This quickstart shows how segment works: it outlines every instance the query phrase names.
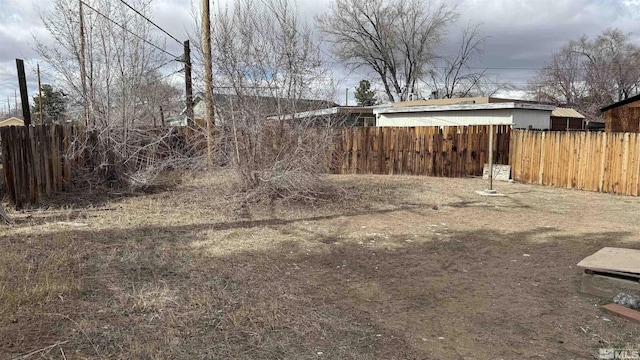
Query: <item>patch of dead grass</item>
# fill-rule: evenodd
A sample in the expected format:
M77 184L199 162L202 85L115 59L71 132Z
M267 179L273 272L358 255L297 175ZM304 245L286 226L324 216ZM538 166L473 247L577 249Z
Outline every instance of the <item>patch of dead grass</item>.
M479 199L472 192L484 184L477 180L371 176L335 176L336 184L353 191L354 200L309 206L302 204L281 204L251 208L249 215L236 213L229 178L200 177L186 181L174 191L113 200L108 211L63 213L71 222L80 219L89 226L78 229L57 224L61 214L43 211L12 226L0 229L2 251L0 260L0 358L29 354L55 359L60 349L70 358L111 358L356 359L457 358L589 357L600 341L621 342L637 339L637 329L620 321L603 322L591 298L578 294L579 271L572 267L579 259L603 245L625 242L635 247L640 233L633 214L640 206L624 198L512 184L498 184L507 199ZM545 195L556 191L564 195L562 205ZM615 225L597 217L598 212L616 220Z
M66 298L76 297L82 288L82 277L86 261L85 252L78 248L75 242L58 235L43 243L34 237L6 239L2 242L3 249L0 253L0 316L4 318L13 317L20 311L29 311L40 308L53 301L62 301Z

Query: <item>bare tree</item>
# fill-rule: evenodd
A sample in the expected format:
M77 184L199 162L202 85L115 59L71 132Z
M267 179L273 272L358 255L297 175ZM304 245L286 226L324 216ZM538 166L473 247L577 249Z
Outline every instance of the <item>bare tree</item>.
M612 102L623 100L638 93L640 84L640 46L631 43L627 35L616 29L608 29L594 39L590 39L585 36L570 41L557 52L552 55L550 61L540 70L535 78L529 83L529 91L532 97L544 102L575 107L582 111L587 117L594 118L600 116L598 109Z
M484 94L488 83L485 74L486 70L478 71L474 71L473 66L482 55L484 49L483 48L487 38L482 34L480 24L470 24L463 30L457 53L453 56L440 58L435 69L431 71L430 77L434 87L438 92L441 97L446 98L463 97ZM436 71L439 69L443 71Z
M587 95L587 87L585 82L584 59L581 53L580 46L575 40L567 44L559 51L552 54L551 59L538 73L536 77L529 83L529 89L533 97L538 101L559 104L565 104L569 106L578 106L579 102Z
M581 54L586 57L585 66L587 70L585 80L589 84L591 95L599 94L604 95L614 101L624 100L638 92L638 84L640 80L640 47L629 42L629 36L616 29L608 29L595 39L591 41L584 37L579 40Z
M220 9L214 19L212 50L217 72L217 86L230 89L224 94L218 93L216 103L216 125L220 126L226 135L222 141L229 148L230 160L244 182L244 192L250 199L269 200L287 198L313 198L317 196L324 168L324 163L330 132L312 131L308 120L298 117L297 113L326 106L335 93L326 68L323 64L310 27L301 21L296 9L286 0L267 0L256 2L248 0L234 2L233 8Z
M443 3L437 4L427 0L335 0L331 7L330 13L318 17L317 21L323 32L330 36L329 41L333 44L336 55L353 67L366 67L374 71L379 77L390 101L405 101L416 89L417 82L428 73L429 67L436 58L435 49L443 40L449 27L457 17L456 11Z
M164 94L167 92L155 88L166 88L167 84L157 78L157 71L162 65L175 60L150 44L157 44L159 48L165 45L151 33L151 25L120 2L88 2L82 6L84 18L86 83L87 91L83 91L79 68L82 60L79 38L79 2L75 0L53 0L50 12L40 13L43 24L54 40L52 44L36 38L36 50L43 59L52 66L59 81L70 96L71 100L77 103L86 102L89 106L89 126L104 129L110 126L117 126L126 129L138 123L149 123L150 119L146 118L148 103L141 98L140 94ZM136 0L128 3L147 17L151 17L150 10L151 0ZM157 98L157 105L168 102L168 98ZM150 77L156 77L157 81L149 82Z
M52 0L50 10L41 14L42 21L54 41L48 42L42 39L36 39L36 51L54 70L57 82L70 96L70 110L77 110L88 104L88 130L98 138L77 147L74 153L67 156L82 156L92 152L104 152L103 163L93 169L96 173L107 174L112 179L114 173L137 184L148 183L165 170L189 166L200 158L190 149L184 151L183 141L181 133L172 129L161 131L149 129L150 125L160 123L160 106L169 111L182 93L167 82L161 70L165 64L175 63L177 57L165 49L165 44L152 33L151 24L119 1L61 0ZM84 61L86 69L85 88L79 71L82 61L79 35L80 19L80 2L82 6L85 41ZM126 2L146 17L151 18L151 0L130 0ZM192 148L197 148L195 137Z

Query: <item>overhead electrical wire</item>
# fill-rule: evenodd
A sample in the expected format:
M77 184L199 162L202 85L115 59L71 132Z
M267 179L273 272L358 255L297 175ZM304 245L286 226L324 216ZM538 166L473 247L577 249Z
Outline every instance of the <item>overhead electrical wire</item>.
M89 8L99 15L103 17L119 27L125 31L131 34L144 42L161 51L171 56L175 59L181 58L180 56L173 54L151 42L148 40L129 30L125 27L119 23L105 15L88 4L84 1L80 0L81 3Z
M183 44L183 42L182 42L162 28L143 14L123 0L120 0L123 4L135 12L146 20L158 29L174 40L179 44Z

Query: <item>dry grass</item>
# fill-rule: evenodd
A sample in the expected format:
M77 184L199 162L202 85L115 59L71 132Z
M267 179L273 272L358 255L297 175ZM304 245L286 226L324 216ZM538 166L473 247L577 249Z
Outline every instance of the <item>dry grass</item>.
M472 191L484 188L480 180L367 176L335 176L331 181L350 191L350 199L315 206L290 204L236 211L232 195L235 184L226 176L212 174L187 180L174 191L108 200L104 212L80 207L12 214L18 223L0 230L0 358L17 357L59 359L105 358L190 359L198 358L271 359L383 359L590 358L600 346L638 341L639 331L632 323L615 318L608 321L596 305L604 301L578 293L580 272L574 265L583 257L603 246L621 245L639 248L638 199L514 184L498 184L506 198L480 198Z

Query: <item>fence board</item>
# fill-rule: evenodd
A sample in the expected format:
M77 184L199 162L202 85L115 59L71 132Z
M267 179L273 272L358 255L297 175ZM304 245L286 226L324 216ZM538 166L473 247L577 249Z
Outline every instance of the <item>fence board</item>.
M632 133L588 133L566 132L541 132L516 130L511 133L510 154L509 158L512 166L512 177L517 181L585 190L607 192L637 196L640 195L640 134Z
M487 126L475 126L471 127L391 127L343 129L335 149L341 149L343 156L333 157L340 163L332 167L342 174L403 174L451 177L478 176L482 175L483 167L488 160L489 135ZM511 145L509 128L504 125L495 128L493 153L497 164L508 164Z

